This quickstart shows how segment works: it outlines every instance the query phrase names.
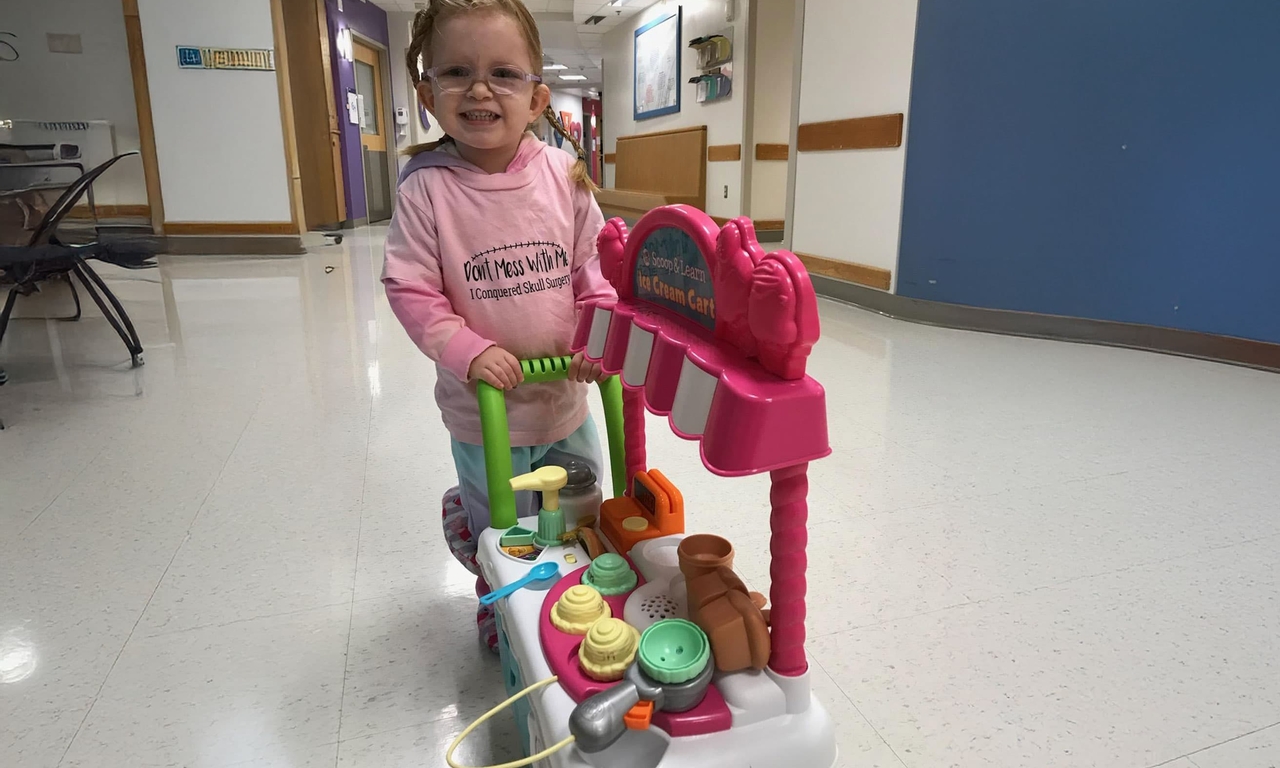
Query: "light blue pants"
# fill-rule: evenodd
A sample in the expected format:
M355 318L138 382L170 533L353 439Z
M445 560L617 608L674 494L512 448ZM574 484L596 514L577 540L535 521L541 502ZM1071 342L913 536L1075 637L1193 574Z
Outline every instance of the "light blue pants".
M569 460L583 461L591 467L598 480L602 477L603 462L599 435L593 419L589 413L585 423L568 437L553 444L511 448L513 476L522 475L548 465L560 465ZM452 439L451 443L453 456L459 479L459 491L462 503L468 515L468 526L473 536L478 537L490 524L487 477L483 447ZM538 511L538 502L534 492L516 492L517 517L535 516Z

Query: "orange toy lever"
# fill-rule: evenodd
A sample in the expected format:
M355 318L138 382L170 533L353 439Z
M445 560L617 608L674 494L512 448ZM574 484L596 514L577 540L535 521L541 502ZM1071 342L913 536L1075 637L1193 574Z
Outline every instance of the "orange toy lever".
M654 710L654 705L652 701L640 701L632 707L624 717L624 722L628 729L633 730L647 730L650 726Z

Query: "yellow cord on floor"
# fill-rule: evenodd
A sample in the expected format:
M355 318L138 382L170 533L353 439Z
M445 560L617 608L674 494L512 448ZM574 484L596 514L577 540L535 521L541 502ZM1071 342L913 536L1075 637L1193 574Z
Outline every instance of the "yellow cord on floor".
M446 761L450 768L473 768L453 762L453 754L463 741L480 725L518 700L537 690L558 681L558 676L553 676L529 686L486 713L471 724L453 741L446 753ZM557 744L537 754L518 761L504 763L499 765L487 766L482 768L524 768L548 757L573 743L576 737L569 736Z

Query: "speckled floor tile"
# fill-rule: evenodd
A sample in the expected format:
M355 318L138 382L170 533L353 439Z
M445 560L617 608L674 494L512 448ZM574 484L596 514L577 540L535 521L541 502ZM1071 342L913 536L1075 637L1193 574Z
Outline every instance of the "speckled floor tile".
M498 657L479 641L475 623L476 599L473 588L461 594L431 592L358 602L354 607L348 653L341 736L343 740L448 718L461 718L468 722L505 699Z
M449 746L469 723L469 719L449 717L418 725L405 727L368 736L347 739L340 743L337 765L341 768L365 768L372 765L381 768L447 768L444 756ZM514 719L509 716L498 716L479 727L455 752L455 759L464 765L479 766L499 764L519 759L523 756L518 744L518 734Z
M1269 727L1192 754L1187 759L1192 768L1277 768L1280 764L1280 722Z
M310 754L314 746L337 742L342 695L343 665L350 616L349 605L131 640L121 654L62 763L69 768L163 765L218 768L277 755Z
M815 639L812 652L910 768L939 765L988 766L1027 765L1152 766L1271 723L1280 703L1275 637L1280 636L1280 614L1275 609L1280 582L1280 558L1271 539L993 600Z

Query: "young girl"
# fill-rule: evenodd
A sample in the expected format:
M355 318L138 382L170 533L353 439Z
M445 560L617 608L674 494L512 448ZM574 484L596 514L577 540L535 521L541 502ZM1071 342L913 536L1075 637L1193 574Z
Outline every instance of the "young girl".
M584 461L601 477L601 452L595 425L589 416L585 383L601 379L599 366L574 355L568 382L523 387L519 359L567 355L582 302L614 294L600 273L595 242L604 220L593 197L583 150L549 109L550 91L542 82L542 49L535 21L520 0L434 0L416 15L406 62L422 102L448 134L440 143L412 148L412 158L401 173L396 209L386 239L383 281L392 310L421 350L437 364L436 400L450 436L460 486L445 497L444 526L451 550L476 576L475 543L490 521L475 381L481 380L505 391L515 474L572 458ZM554 151L526 129L542 116L578 151L577 163L564 152ZM476 615L482 638L496 649L493 609L481 608ZM520 516L536 514L532 493L516 498ZM483 595L489 587L478 577L477 592Z

